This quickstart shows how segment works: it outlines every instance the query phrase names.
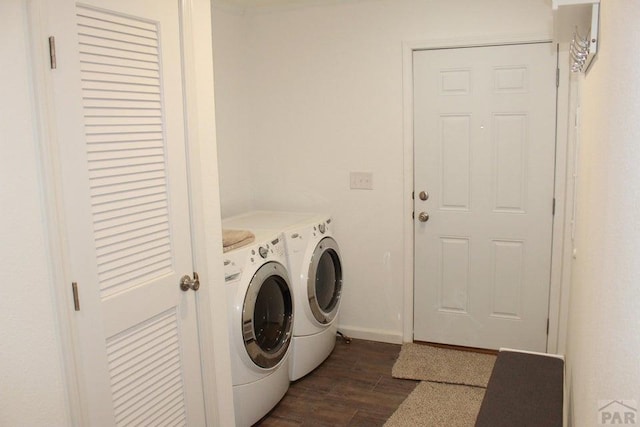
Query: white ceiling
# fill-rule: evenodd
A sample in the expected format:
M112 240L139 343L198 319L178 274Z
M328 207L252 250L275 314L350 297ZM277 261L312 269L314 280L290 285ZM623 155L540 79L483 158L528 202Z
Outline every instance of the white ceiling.
M213 0L213 3L222 6L229 7L236 10L251 11L255 11L272 9L287 8L291 7L296 8L311 6L315 6L323 4L333 4L354 1L364 1L362 0Z
M287 5L304 5L311 2L303 0L213 0L218 3L229 5L241 8L259 8L276 6Z

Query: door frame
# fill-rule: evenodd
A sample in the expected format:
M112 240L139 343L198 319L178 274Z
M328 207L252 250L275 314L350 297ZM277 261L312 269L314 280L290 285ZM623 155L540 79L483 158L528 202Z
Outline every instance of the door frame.
M217 164L217 154L214 117L214 102L212 40L206 37L196 37L196 34L211 34L211 3L206 0L179 0L185 116L185 134L190 210L191 236L194 268L199 274L202 285L196 296L196 307L205 410L207 426L235 425L232 391L226 305L213 305L213 301L225 301L224 276L222 258L220 205L217 168L209 167ZM66 241L67 230L62 197L62 183L59 154L60 142L55 126L55 112L49 56L48 38L51 34L47 20L48 0L26 0L29 23L31 77L37 126L34 130L40 171L41 200L44 212L47 252L59 340L69 421L74 426L86 425L88 418L83 386L83 373L80 368L78 334L74 317L70 253ZM60 0L75 4L74 0Z
M571 220L569 207L573 205L573 192L567 188L568 178L573 172L570 153L568 118L569 112L569 79L568 54L564 46L558 53L559 84L556 97L556 138L554 196L556 201L552 232L552 246L549 300L549 329L547 339L547 353L564 353L566 341L565 335L567 319L571 264L571 245L566 244L566 236L567 226ZM403 58L403 153L404 163L403 192L404 200L403 211L404 259L403 274L404 278L403 305L403 342L413 342L414 288L414 221L412 216L414 208L412 196L414 184L413 83L413 55L414 51L448 48L463 48L534 43L555 43L548 34L524 34L520 35L484 36L450 39L435 39L402 42Z

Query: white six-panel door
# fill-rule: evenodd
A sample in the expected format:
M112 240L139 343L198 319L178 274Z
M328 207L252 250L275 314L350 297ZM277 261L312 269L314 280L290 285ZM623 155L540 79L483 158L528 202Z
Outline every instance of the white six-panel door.
M205 425L194 291L182 292L179 287L180 276L193 273L186 166L179 10L179 2L172 0L91 0L80 4L59 0L51 8L51 23L57 43L58 68L53 71L57 121L60 138L63 191L72 269L70 275L78 284L81 310L74 314L80 338L83 396L86 400L89 425Z
M414 340L493 349L508 347L539 351L546 350L551 244L555 138L556 55L554 45L535 44L418 51L414 53L414 121L415 257ZM426 221L420 221L420 213L429 214ZM423 201L419 194L424 191L428 197Z

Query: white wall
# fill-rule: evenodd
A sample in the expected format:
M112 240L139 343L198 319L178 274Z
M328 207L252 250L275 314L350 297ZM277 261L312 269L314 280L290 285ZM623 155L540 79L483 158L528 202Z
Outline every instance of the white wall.
M245 90L242 111L236 111L235 125L241 120L248 133L244 136L252 175L251 196L256 208L325 211L332 212L344 262L345 284L340 327L357 336L400 342L402 336L403 272L403 177L402 42L407 41L531 34L549 36L553 29L550 3L543 0L459 0L372 0L338 2L297 8L292 7L247 13L243 18L246 34ZM373 173L374 191L349 190L349 171L368 171ZM220 169L227 167L226 162L237 162L237 158L228 153L238 142L219 133ZM217 111L222 112L231 101L222 97L219 87L227 84L222 74L223 63L218 62L216 68ZM232 190L237 184L221 178L222 195ZM237 41L217 38L215 46L232 45Z
M54 309L52 284L46 247L39 169L36 144L33 96L30 72L26 0L3 0L0 4L0 16L3 38L0 48L0 57L4 59L4 65L0 69L0 143L0 243L0 271L3 275L0 290L0 397L0 426L61 426L70 424L65 392L60 349Z
M246 26L243 14L240 10L214 5L212 13L212 23L215 78L216 116L217 139L224 142L218 145L220 182L224 183L220 188L220 196L222 204L222 216L225 217L251 209L253 205L252 199L251 151L246 134L251 123L245 111L248 98L246 87L246 61L247 57Z
M637 53L637 43L640 38L640 3L633 0L608 0L601 3L600 47L597 59L583 83L578 200L577 232L576 236L577 258L574 265L567 350L570 421L575 426L596 425L599 400L634 399L640 403L640 261L640 228L638 218L640 207L640 95L640 57Z

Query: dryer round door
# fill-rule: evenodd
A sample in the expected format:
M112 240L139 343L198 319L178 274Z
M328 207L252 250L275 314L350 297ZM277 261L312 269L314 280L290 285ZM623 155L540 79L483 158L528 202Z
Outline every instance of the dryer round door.
M242 329L244 345L249 356L256 365L263 368L271 368L278 364L285 356L290 343L293 320L293 303L290 284L286 269L282 264L275 262L268 262L258 269L250 282L244 301L242 319Z
M310 262L307 286L309 306L313 315L318 322L322 324L328 324L335 318L338 312L340 299L342 288L342 270L339 249L336 241L330 237L324 237L317 245L314 251Z

